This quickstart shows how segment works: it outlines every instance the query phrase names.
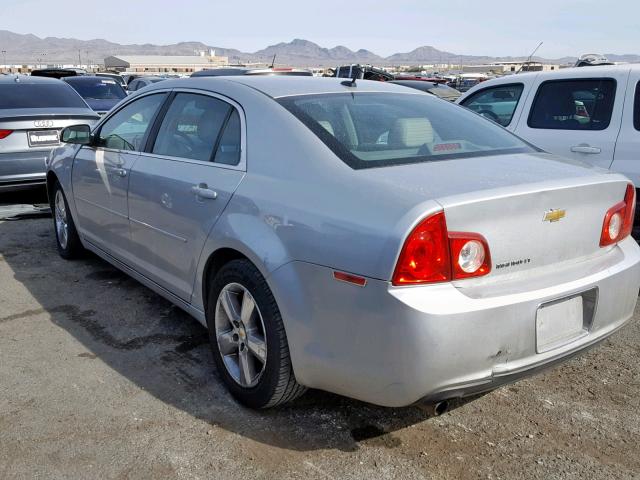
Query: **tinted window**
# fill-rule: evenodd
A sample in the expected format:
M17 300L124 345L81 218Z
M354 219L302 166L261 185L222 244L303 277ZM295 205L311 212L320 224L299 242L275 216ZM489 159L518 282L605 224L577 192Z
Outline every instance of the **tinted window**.
M635 93L634 106L634 126L636 130L640 130L640 82L639 82L636 87Z
M220 132L223 126L227 121L232 108L229 104L212 97L195 94L179 93L174 99L164 118L158 133L153 150L155 154L205 161L212 161Z
M123 150L136 151L140 151L145 147L142 143L146 133L157 111L165 98L165 94L158 94L146 96L134 101L116 113L105 122L100 130L98 143L101 147Z
M134 91L141 87L142 85L141 81L139 80L133 80L132 82L128 87L130 91Z
M348 93L344 94L311 95L282 98L278 101L297 117L323 141L346 163L356 169L388 165L412 163L458 158L535 151L530 146L503 129L458 106L438 100L429 95L386 93Z
M490 119L503 126L508 126L511 122L515 110L517 106L523 90L523 84L510 84L481 90L473 94L462 102L461 104L477 113Z
M68 85L60 81L59 84L36 84L4 83L0 84L0 109L43 108L87 108L87 106L80 96Z
M240 118L237 109L232 109L231 114L228 119L227 124L221 137L217 147L214 162L229 165L236 165L240 162L241 144L241 127Z
M577 130L603 130L607 128L610 122L615 98L616 82L612 79L586 79L582 80L561 80L544 82L539 88L530 113L528 124L531 128Z
M127 95L123 88L113 80L109 79L93 79L89 80L84 78L73 78L66 81L85 99L112 100L118 100L126 97Z

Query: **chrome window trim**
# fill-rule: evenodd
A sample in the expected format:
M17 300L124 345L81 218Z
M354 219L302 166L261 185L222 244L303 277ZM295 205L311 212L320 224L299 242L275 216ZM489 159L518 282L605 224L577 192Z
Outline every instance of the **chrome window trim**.
M171 93L187 93L210 96L226 103L230 105L238 111L240 119L241 134L240 147L240 162L236 165L230 165L209 161L205 161L172 156L155 154L150 152L139 152L139 155L149 157L186 163L209 166L231 170L242 171L246 172L246 166L247 162L246 157L246 146L247 140L245 111L239 103L227 96L206 90L191 88L176 88L171 90Z

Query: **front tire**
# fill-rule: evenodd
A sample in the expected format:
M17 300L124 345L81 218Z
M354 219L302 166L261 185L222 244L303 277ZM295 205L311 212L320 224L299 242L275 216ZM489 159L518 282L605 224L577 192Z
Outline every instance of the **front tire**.
M208 294L207 320L211 346L217 368L227 388L240 403L251 408L269 408L289 402L303 394L307 389L297 383L292 368L287 339L281 316L274 297L264 278L252 263L244 259L231 261L221 268L212 281Z
M80 257L84 252L82 245L69 209L67 200L60 183L56 180L51 205L57 246L59 254L66 259L72 259Z

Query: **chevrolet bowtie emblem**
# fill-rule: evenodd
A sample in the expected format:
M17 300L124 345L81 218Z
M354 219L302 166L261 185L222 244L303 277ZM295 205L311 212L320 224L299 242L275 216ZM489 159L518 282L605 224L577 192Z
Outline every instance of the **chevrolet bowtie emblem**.
M545 215L542 221L547 221L551 222L551 223L560 221L560 220L566 216L566 211L561 209L551 209L544 213L546 214Z

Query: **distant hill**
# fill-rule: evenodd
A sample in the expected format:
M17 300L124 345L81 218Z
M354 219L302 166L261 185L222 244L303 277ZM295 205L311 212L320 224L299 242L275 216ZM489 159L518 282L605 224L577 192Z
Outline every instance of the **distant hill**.
M230 48L223 48L192 41L167 45L137 44L123 45L102 39L86 40L52 37L40 38L32 34L19 34L0 29L0 47L6 51L7 63L77 63L79 55L83 64L90 60L94 63L101 63L107 57L113 55L192 55L199 51L214 49L217 55L228 56L231 63L250 62L271 62L276 55L276 63L298 66L335 66L339 64L364 63L383 65L416 64L429 63L478 64L496 61L515 61L525 57L498 57L463 55L440 50L432 46L422 46L405 53L396 53L388 57L383 57L364 49L353 51L344 46L326 48L308 40L296 39L288 43L282 42L252 53ZM640 62L640 55L630 54L621 55L605 54L610 60L624 62ZM566 57L559 59L543 59L537 57L534 59L564 64L575 62L576 57Z

